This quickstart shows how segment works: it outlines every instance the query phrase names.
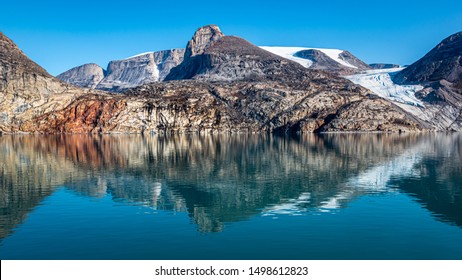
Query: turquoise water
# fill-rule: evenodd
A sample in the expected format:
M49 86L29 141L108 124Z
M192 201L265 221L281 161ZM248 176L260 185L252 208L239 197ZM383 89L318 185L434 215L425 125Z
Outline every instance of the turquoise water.
M263 135L209 136L72 135L56 136L0 136L0 259L462 259L462 134L391 135L371 134L328 134L286 137Z

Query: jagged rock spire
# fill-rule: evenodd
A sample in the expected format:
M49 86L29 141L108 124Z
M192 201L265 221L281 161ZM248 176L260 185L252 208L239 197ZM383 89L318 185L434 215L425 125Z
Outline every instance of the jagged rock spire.
M210 46L213 42L225 36L217 25L208 25L201 27L197 30L192 38L188 43L186 48L185 57L186 58L200 54L202 54L206 48Z

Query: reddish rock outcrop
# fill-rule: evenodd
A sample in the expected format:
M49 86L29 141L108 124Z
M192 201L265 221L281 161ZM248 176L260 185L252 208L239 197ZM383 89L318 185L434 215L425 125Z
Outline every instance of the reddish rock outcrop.
M110 98L96 95L82 98L73 102L67 107L63 109L45 114L28 121L21 126L21 131L34 133L38 132L43 133L91 133L110 132L116 127L117 123L110 121L116 116L121 113L126 106L126 101L118 98Z

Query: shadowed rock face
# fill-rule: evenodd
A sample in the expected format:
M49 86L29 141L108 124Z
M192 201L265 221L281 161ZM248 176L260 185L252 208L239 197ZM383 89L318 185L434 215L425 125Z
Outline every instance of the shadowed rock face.
M402 84L407 83L434 82L444 80L455 83L462 82L462 32L459 32L448 37L440 43L422 58L405 69L396 75L394 79L397 82Z
M418 97L424 101L433 104L454 106L460 110L462 106L462 31L450 36L444 40L423 57L394 76L393 80L398 83L403 84L409 84L418 83L424 85L425 89L418 94Z
M184 62L172 70L165 80L197 79L195 80L216 81L252 80L275 79L281 78L288 79L301 79L309 73L302 66L298 64L261 49L241 38L230 36L225 36L215 41L206 49L200 54L189 57L185 56Z
M416 62L409 66L392 77L394 82L401 84L418 84L424 87L422 90L416 93L416 97L424 101L425 108L416 108L416 113L420 118L425 120L440 130L449 130L462 131L462 31L450 36L444 40L423 57Z
M158 65L159 73L159 81L163 81L168 74L170 73L171 69L175 67L181 63L183 61L185 49L173 49L171 50L166 50L162 51L154 52L154 59L157 65Z
M225 36L221 31L218 26L214 25L208 25L198 29L195 33L192 39L188 42L185 53L185 58L189 58L203 53L208 47L212 45L212 43Z
M339 55L341 59L349 63L354 66L356 66L358 70L367 70L372 68L367 64L352 54L348 51L344 51L339 54Z
M341 65L321 51L314 49L309 49L307 50L303 50L298 52L294 54L294 56L306 59L313 61L313 63L310 67L314 69L324 70L338 74L338 75L343 74L351 74L355 70Z

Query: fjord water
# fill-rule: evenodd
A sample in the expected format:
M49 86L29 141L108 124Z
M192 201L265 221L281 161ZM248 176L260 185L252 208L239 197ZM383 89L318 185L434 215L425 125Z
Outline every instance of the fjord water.
M266 135L153 136L121 135L0 136L0 255L1 259L462 259L462 134L446 134L390 135L386 134L328 134L287 137Z

